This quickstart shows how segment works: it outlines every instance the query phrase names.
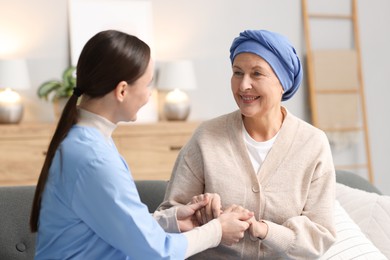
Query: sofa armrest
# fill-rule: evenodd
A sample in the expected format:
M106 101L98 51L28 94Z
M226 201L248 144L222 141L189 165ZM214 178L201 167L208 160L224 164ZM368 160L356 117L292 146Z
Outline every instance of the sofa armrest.
M135 183L142 202L147 205L150 213L153 213L157 208L163 201L168 182L169 181L159 180L136 180Z
M336 181L339 183L343 184L352 188L363 190L369 192L373 192L382 195L382 193L372 184L368 181L362 177L354 173L346 171L341 170L337 170L336 173Z

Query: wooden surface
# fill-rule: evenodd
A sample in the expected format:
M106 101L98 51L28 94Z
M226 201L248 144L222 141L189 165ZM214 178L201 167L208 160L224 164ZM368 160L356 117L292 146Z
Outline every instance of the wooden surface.
M119 126L113 133L113 138L119 151L127 162L135 179L157 179L168 180L170 176L173 166L179 151L188 140L199 123L195 122L164 122L145 124L124 124ZM42 166L44 161L47 148L55 129L55 124L49 124L41 123L37 124L0 125L0 185L27 185L36 184Z

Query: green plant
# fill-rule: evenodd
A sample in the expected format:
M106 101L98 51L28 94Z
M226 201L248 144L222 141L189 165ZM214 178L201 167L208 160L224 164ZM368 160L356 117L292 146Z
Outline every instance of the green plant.
M50 80L45 82L40 85L37 91L38 97L46 100L50 100L54 101L63 98L67 98L71 96L73 92L73 89L76 85L76 67L71 66L64 70L62 77L62 80Z

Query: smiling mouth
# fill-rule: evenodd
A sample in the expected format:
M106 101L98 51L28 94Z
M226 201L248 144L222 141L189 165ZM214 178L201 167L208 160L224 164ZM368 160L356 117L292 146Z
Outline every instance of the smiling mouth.
M242 100L245 102L251 102L260 98L260 96L241 96Z

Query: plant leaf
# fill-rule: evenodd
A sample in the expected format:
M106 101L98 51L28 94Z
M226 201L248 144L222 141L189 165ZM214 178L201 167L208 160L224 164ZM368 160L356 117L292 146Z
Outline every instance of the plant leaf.
M38 97L47 99L49 94L50 93L55 90L61 87L62 85L62 83L60 81L56 80L49 80L51 81L47 81L40 85L37 91Z
M76 84L76 80L75 73L76 67L72 66L71 66L65 70L62 76L63 80L63 86L65 89L65 91L68 91L74 88Z

